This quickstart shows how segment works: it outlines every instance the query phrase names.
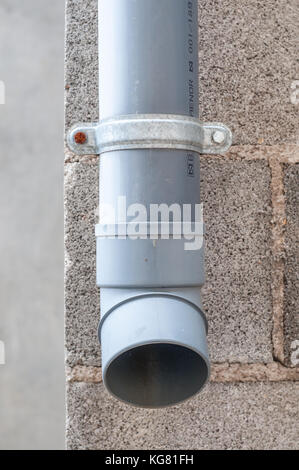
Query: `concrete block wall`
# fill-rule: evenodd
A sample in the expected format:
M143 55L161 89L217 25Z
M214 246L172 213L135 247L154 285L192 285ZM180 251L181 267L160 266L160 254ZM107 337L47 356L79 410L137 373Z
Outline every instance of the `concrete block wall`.
M98 156L75 156L66 147L65 156L65 312L67 391L67 445L69 449L291 449L298 447L299 433L298 414L299 378L298 259L298 176L299 150L297 145L299 100L295 94L299 71L296 67L296 24L299 18L295 0L200 0L199 5L199 38L200 107L203 120L219 120L229 124L234 134L234 147L224 156L201 156L202 195L207 231L207 282L203 290L204 307L209 321L209 342L212 364L211 382L201 394L182 405L163 410L141 410L122 404L109 396L102 385L97 328L99 317L99 292L95 284L95 244L94 229L98 199ZM98 120L97 0L67 0L66 5L66 131L74 122Z

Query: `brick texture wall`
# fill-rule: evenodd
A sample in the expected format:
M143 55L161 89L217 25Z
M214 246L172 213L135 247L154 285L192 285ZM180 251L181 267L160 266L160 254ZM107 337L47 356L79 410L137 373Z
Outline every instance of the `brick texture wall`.
M108 396L101 381L100 352L97 336L99 316L99 292L95 284L95 244L94 229L98 199L98 156L75 156L66 147L65 156L65 307L67 394L67 447L73 449L295 449L299 440L298 400L299 396L299 371L296 365L299 355L298 280L298 246L299 216L298 186L299 178L298 119L299 97L295 95L298 77L296 41L299 16L295 0L204 0L199 2L199 22L200 50L199 61L201 114L205 121L219 120L230 126L234 134L234 147L224 156L201 156L202 189L207 237L206 263L207 281L203 291L204 308L210 325L208 338L212 363L212 380L202 393L182 405L164 410L145 410L129 407ZM98 121L97 0L68 0L66 19L66 128L79 121Z

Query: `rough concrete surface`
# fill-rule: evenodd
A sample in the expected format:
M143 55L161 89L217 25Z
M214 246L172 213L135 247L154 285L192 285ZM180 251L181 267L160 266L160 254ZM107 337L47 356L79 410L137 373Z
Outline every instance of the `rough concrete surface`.
M201 194L204 207L204 218L206 226L206 282L203 288L203 306L209 322L209 342L212 360L219 362L239 362L270 361L272 357L271 332L272 328L271 277L271 228L270 171L266 161L236 161L232 164L225 158L213 158L201 157Z
M284 172L285 196L286 214L285 237L285 248L286 252L285 265L284 313L285 354L288 365L294 366L299 365L299 304L298 300L299 282L299 212L299 164L294 165L284 165Z
M72 364L79 364L94 365L100 362L100 349L97 336L97 328L100 314L99 291L96 285L96 255L95 228L98 203L98 162L93 162L68 164L65 168L65 253L65 328L67 363Z
M203 120L220 120L230 126L233 132L235 144L254 144L258 143L272 145L277 143L296 142L298 133L298 110L291 100L292 85L298 77L298 46L297 41L299 21L299 16L297 0L220 0L200 0L199 5L199 52L200 98Z
M97 5L98 0L66 0L66 52L65 83L66 90L65 97L65 124L67 129L73 124L80 122L90 122L99 120L98 89L98 11Z
M299 17L296 0L270 0L262 2L258 0L241 1L237 0L204 0L199 2L199 49L200 107L202 118L207 121L224 121L233 131L235 144L272 144L291 142L296 142L298 122L296 106L292 102L292 85L298 77L299 70L297 60L297 36ZM66 29L66 127L78 121L93 121L98 119L98 71L97 48L98 41L97 26L97 0L67 0Z
M237 161L232 164L224 158L213 158L201 157L202 191L207 237L206 255L207 281L203 290L204 307L209 323L209 342L212 360L219 362L254 362L259 361L268 362L272 360L271 332L272 328L271 309L271 242L270 221L271 217L270 196L270 173L266 161ZM65 166L66 244L66 343L68 364L100 365L100 349L97 336L97 326L99 319L99 292L95 285L95 239L94 230L96 210L98 203L98 164L96 160L85 163L70 163Z
M298 448L299 432L298 400L299 384L282 382L278 384L257 383L253 384L209 384L202 393L182 405L162 410L147 410L130 407L110 397L100 384L73 383L68 385L68 402L67 445L69 449L132 449L293 449Z

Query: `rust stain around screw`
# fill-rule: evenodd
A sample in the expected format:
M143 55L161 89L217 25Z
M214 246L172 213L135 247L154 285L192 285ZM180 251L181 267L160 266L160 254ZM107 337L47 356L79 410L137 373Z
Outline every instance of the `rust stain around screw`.
M85 133L83 132L77 132L74 137L74 139L77 144L81 144L81 145L85 143L86 143L87 139L87 137Z

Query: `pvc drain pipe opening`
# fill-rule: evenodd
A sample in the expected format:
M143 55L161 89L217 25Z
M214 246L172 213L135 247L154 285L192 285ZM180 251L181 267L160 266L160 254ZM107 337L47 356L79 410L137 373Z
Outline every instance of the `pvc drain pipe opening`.
M170 343L154 343L137 346L121 353L110 362L104 374L104 382L107 389L115 396L122 401L141 407L153 408L170 406L182 402L196 394L203 386L208 378L209 372L207 361L198 353L183 345Z
M199 120L198 27L198 0L99 0L99 95L100 123L77 124L70 129L68 142L72 151L79 154L101 153L99 177L99 223L96 228L97 246L97 284L101 289L101 318L98 333L102 349L102 369L104 385L117 398L135 406L157 408L177 404L189 398L201 390L209 378L210 366L207 339L207 323L203 312L200 289L205 281L204 256L204 226L201 213L199 152L216 153L227 151L232 142L231 131L221 123L203 123ZM172 236L164 237L166 229Z
M119 303L113 311L109 311L109 302L116 302L117 290L104 288L102 292L102 305L106 311L99 329L99 335L102 346L103 378L104 384L113 395L123 401L136 406L154 408L170 406L183 401L197 393L204 386L208 379L210 371L206 338L207 328L205 317L192 298L188 300L188 296L193 293L194 289L181 289L178 293L180 297L172 296L162 292L150 293L146 296L139 296L138 292L129 290L122 295L129 296L126 300Z

